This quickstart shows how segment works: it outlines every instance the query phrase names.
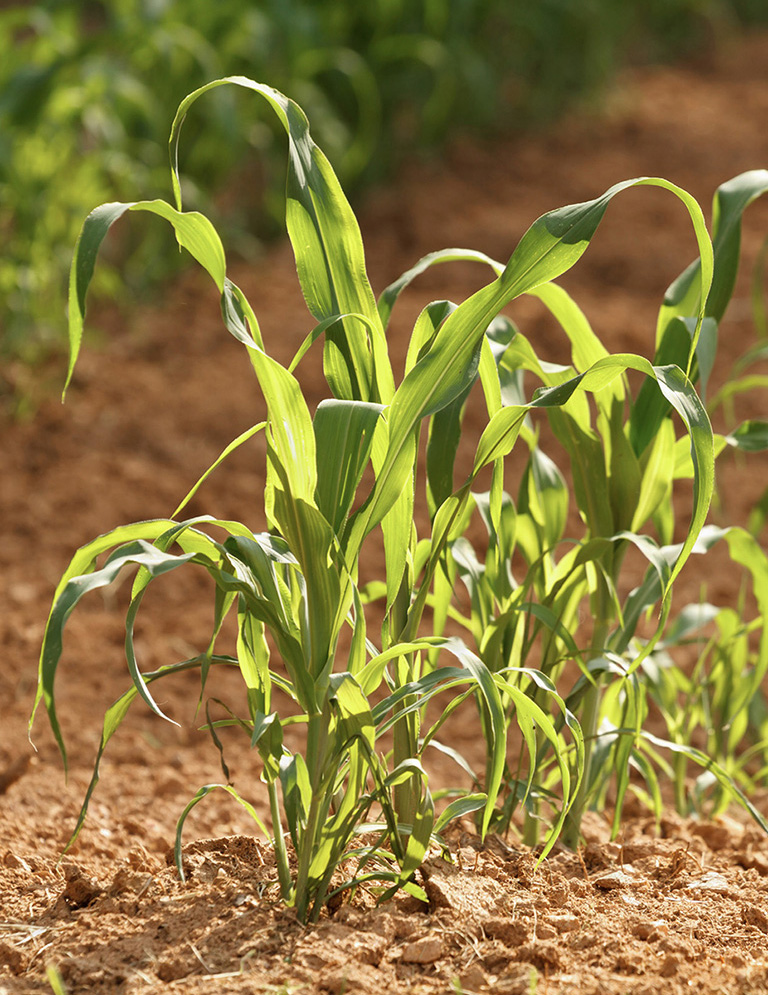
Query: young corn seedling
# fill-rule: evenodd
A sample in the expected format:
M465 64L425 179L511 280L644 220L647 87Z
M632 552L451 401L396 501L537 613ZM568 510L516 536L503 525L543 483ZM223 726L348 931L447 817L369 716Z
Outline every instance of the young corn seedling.
M657 565L664 602L704 523L712 488L713 439L706 413L684 369L628 355L610 356L579 323L575 368L546 372L500 312L513 298L533 292L555 310L571 306L553 282L584 253L613 196L634 185L666 187L683 200L693 220L701 256L700 295L686 368L692 364L713 269L712 248L699 207L689 195L660 178L621 182L593 201L555 210L537 219L487 285L459 304L439 300L425 307L414 325L403 380L396 384L385 337L393 305L402 289L433 261L483 256L450 249L421 261L376 300L368 280L359 227L329 163L311 139L307 119L296 103L266 85L236 76L212 82L184 98L174 121L170 140L174 205L161 200L101 205L84 221L70 275L70 379L79 353L88 289L100 244L112 223L127 212L148 211L170 222L177 240L209 273L220 295L224 325L245 348L267 404L267 419L236 439L200 480L257 431L266 434L265 533L254 533L246 524L209 517L181 518L193 489L170 518L120 527L79 549L56 590L41 652L38 693L66 763L54 692L66 620L85 593L108 585L126 570L136 571L126 621L126 658L132 685L106 714L94 772L74 835L82 826L105 748L137 697L164 719L151 685L185 670L198 669L204 689L211 667L237 667L243 679L247 714L228 718L246 732L263 765L282 898L305 920L316 920L333 890L376 880L387 895L401 886L420 894L413 877L431 842L454 816L477 811L481 832L488 831L503 777L507 721L516 721L530 756L529 790L543 743L554 749L563 796L545 845L551 848L580 792L594 734L588 709L586 746L577 722L563 704L577 750L573 760L546 709L554 690L546 675L525 677L506 661L485 661L445 629L451 593L444 574L474 505L471 488L484 467L493 467L486 517L497 536L505 529L504 461L521 435L529 442L532 412L581 411L593 393L608 432L615 432L625 370L638 370L658 385L660 396L680 414L690 438L696 493L686 536L671 564ZM224 249L212 224L201 214L183 211L176 155L181 127L193 103L214 87L244 87L266 100L287 133L289 150L286 220L300 282L313 324L288 367L270 355L253 309L241 290L227 278ZM198 655L151 673L143 673L134 646L134 625L144 596L152 581L181 567L203 569L214 582L215 618L211 639ZM468 696L475 699L485 740L486 768L482 792L461 792L437 815L422 758L450 715ZM467 475L457 488L453 480L463 400L479 380L489 416ZM622 538L599 537L571 566L588 578L604 636L608 575L595 567ZM329 397L311 411L294 372L315 343L320 343ZM426 488L432 522L420 539L414 519L420 432L429 434ZM378 586L359 588L360 555L375 532L384 543L385 574ZM290 749L282 732L298 716L278 714L271 698L276 686L292 698L306 731L302 749ZM544 386L528 401L508 390L508 364L532 367ZM188 811L215 788L224 788L254 813L247 799L229 785L203 785L182 814L177 829L177 861L181 872L181 831ZM236 652L218 652L219 633L228 614L237 613ZM440 693L449 695L443 714L429 724L426 705ZM369 618L379 607L380 645L373 642ZM375 841L356 844L363 827ZM629 450L612 437L612 452ZM381 738L392 732L391 750Z
M696 809L716 816L735 796L744 802L765 778L766 725L765 700L761 687L768 665L768 558L753 537L742 528L706 526L693 552L705 555L717 544L726 544L731 560L749 579L734 606L719 607L704 600L684 606L667 627L663 637L641 666L643 690L666 724L665 739L644 734L637 748L668 774L674 786L676 807L683 816ZM683 668L675 661L682 647L695 646L696 652L693 667ZM691 789L687 772L691 759L703 768ZM750 619L746 596L753 593L757 613ZM658 787L652 775L648 779L651 799L659 796ZM672 754L668 763L661 763L659 749Z

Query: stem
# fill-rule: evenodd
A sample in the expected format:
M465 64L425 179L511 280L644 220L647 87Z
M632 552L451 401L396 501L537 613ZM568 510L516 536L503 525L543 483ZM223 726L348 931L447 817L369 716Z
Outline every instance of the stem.
M393 728L393 761L395 768L402 762L416 757L418 752L418 718L416 714L411 714L396 722ZM418 805L418 786L411 776L403 783L396 785L393 792L395 813L398 824L413 825ZM406 572L400 588L391 609L390 632L393 636L393 640L402 638L407 622L411 599L411 591ZM395 666L398 672L398 685L400 682L401 665L405 669L406 677L405 683L413 679L414 658L412 653L403 658L404 664L396 661ZM404 709L409 702L405 700L394 708L395 713Z
M523 842L527 845L533 847L539 844L541 821L539 817L540 807L538 798L528 801L525 811L523 829ZM547 640L543 650L541 662L539 668L547 677L552 677L556 659L556 646L553 633L549 632ZM539 758L546 743L546 739L541 729L537 725L536 732L536 755L530 758L529 762L537 767ZM531 700L542 708L546 709L543 692L534 683L530 694ZM534 631L523 650L522 661L527 660L530 649L538 632L538 626L534 626Z
M674 788L676 811L682 816L688 816L688 801L685 781L687 772L687 759L684 754L677 753L674 757L673 763L674 775Z
M592 785L592 765L594 746L596 740L601 699L601 675L597 675L587 689L584 696L581 723L584 740L584 767L580 786L566 821L562 837L564 845L575 850L578 846L581 838L580 829L584 813L587 809ZM604 654L608 635L610 630L610 596L604 576L598 570L597 579L597 588L593 596L593 615L596 620L590 647L590 661Z
M268 792L274 837L274 847L282 899L288 904L293 896L293 889L280 812L276 781L270 780L268 784Z
M532 812L531 808L526 807L524 816L523 831L523 842L526 846L533 847L537 846L539 841L539 834L540 822L537 816L538 808L538 804L535 804L535 808Z
M584 696L583 713L581 724L584 737L584 769L579 789L568 816L563 833L563 843L571 849L576 849L580 841L580 828L582 819L588 805L591 782L592 756L597 730L597 723L601 698L600 691L600 679L598 678L594 685L590 685Z
M418 714L411 713L396 723L393 728L393 761L395 769L402 762L415 758L418 754ZM413 827L419 800L419 785L414 777L410 777L393 788L393 798L395 814L398 825L403 824ZM413 675L413 656L409 655L405 660L404 666L409 675ZM403 710L409 702L405 698L402 703L394 711Z
M301 922L306 922L308 907L315 894L310 893L309 871L317 846L317 837L321 827L320 815L325 801L322 791L322 786L326 757L327 737L330 720L327 700L322 712L308 716L307 749L308 771L312 795L306 825L298 836L299 840L298 867L295 889L297 916Z

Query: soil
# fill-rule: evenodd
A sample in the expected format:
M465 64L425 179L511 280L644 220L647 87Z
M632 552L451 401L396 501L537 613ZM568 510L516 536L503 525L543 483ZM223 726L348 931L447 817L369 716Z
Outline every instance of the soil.
M195 719L196 679L180 680L161 702L182 725L164 724L138 709L111 745L85 828L73 849L59 862L90 776L103 710L128 684L122 652L125 587L86 599L70 620L57 694L70 760L68 783L44 719L34 726L35 753L26 743L40 640L54 586L77 546L120 523L169 514L199 474L232 438L261 417L260 400L240 347L221 330L215 293L194 273L172 285L162 302L91 316L99 332L84 350L66 407L47 399L29 422L3 425L0 668L0 995L49 991L45 965L56 965L70 993L212 992L519 993L633 995L656 992L768 993L768 839L738 811L710 821L667 814L659 825L637 804L627 810L620 839L611 842L606 814L590 813L579 853L558 849L540 866L514 837L479 841L465 825L451 837L454 864L432 854L421 872L429 907L403 895L379 909L364 890L308 929L277 901L274 863L246 814L226 796L213 793L191 816L185 833L188 883L181 884L168 858L178 814L197 786L222 779L217 753ZM592 198L618 180L643 174L666 176L708 204L718 183L768 160L768 35L729 40L699 64L638 70L622 78L601 114L581 112L544 134L513 136L486 145L458 143L440 160L410 164L389 188L370 194L359 210L371 278L378 291L428 250L462 244L505 259L529 224L547 209ZM624 193L611 207L595 242L565 282L611 349L652 355L655 314L665 288L694 254L694 238L683 207L667 193L647 188ZM209 591L196 577L175 575L149 602L137 644L145 669L190 655L207 642L211 615ZM287 245L278 245L254 265L235 267L234 279L244 287L279 358L290 355L309 327ZM257 444L239 452L204 485L190 509L257 525L264 456ZM722 331L722 357L714 377L721 383L754 336L748 308L748 270L768 229L768 202L749 208L744 226L744 271ZM408 297L392 345L402 361L407 317L429 298L465 298L485 275L470 265L431 271ZM766 481L766 463L758 456L745 467L732 460L721 467L722 494L730 522L743 522ZM511 312L547 359L563 359L564 343L533 303L520 302ZM257 762L235 739L226 743L233 781L263 812ZM736 600L739 579L724 569L716 577L719 597ZM238 684L222 679L211 693L237 703ZM760 397L740 402L739 417L760 416ZM694 565L682 580L695 593L702 578ZM319 380L306 386L314 401L323 396ZM475 750L471 728L462 734L465 751Z

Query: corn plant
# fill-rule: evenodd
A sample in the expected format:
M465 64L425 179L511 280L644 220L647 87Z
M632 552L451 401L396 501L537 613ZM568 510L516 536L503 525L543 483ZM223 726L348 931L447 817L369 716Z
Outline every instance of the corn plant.
M542 853L548 852L592 783L595 719L615 601L615 565L628 542L651 561L667 618L668 595L704 524L713 486L713 434L691 379L713 272L713 251L700 208L691 196L663 179L643 178L619 183L592 201L549 212L533 223L503 266L478 253L446 249L422 260L375 299L366 274L363 245L355 217L299 106L278 91L243 77L228 77L198 89L181 102L170 134L174 205L162 200L104 204L88 215L77 243L70 281L68 384L80 350L87 292L100 245L112 223L127 212L148 211L170 222L177 240L209 273L220 295L224 325L245 348L266 402L267 418L232 442L197 484L238 446L260 431L266 436L265 532L211 517L181 517L196 485L170 518L119 527L79 549L57 587L41 650L38 693L66 763L54 692L66 621L83 595L135 570L124 643L131 687L106 713L94 772L74 835L82 826L107 744L137 697L162 718L152 684L185 670L198 669L204 689L211 667L237 667L243 679L247 713L205 723L215 740L222 723L241 727L261 757L282 898L305 920L315 920L332 891L368 881L389 894L401 886L421 895L413 877L429 845L454 816L475 811L483 834L491 825L505 770L507 722L516 722L529 757L529 774L520 781L521 798L535 791L537 765L546 752L559 795ZM186 115L200 96L223 85L235 85L263 97L288 135L287 227L312 325L287 368L269 354L256 316L242 291L227 278L223 244L207 217L183 210L177 163L178 141ZM683 366L606 352L555 280L581 258L613 197L634 185L659 185L681 199L692 219L700 253L699 293ZM586 422L587 394L594 397L607 454L599 481L586 463L573 483L591 531L587 543L550 563L554 535L545 535L522 588L509 571L516 514L504 492L505 459L521 437L535 451L531 419L540 412L560 421L594 459L603 450ZM181 567L204 569L214 583L215 622L210 640L197 656L144 674L134 647L134 626L145 592L154 580ZM671 435L660 427L647 462L621 424L627 371L637 371L657 386L652 406L663 426L669 409L683 420L694 480L694 503L684 539L668 561L659 556L652 542L627 531L655 511L670 478ZM472 651L446 628L463 534L475 505L482 507L494 540L484 579L493 580L494 642L511 644L511 653ZM387 349L386 328L400 292L430 264L467 257L490 263L495 277L463 302L435 301L422 310L413 328L403 379L397 385ZM476 701L487 761L476 792L459 791L438 815L423 761L429 745L453 753L439 738L443 725L466 698ZM573 335L574 366L557 369L543 362L500 311L522 293L539 296ZM542 623L558 646L557 661L569 654L583 665L588 683L577 707L557 695L554 665L532 669L520 651L522 636L504 626L523 617ZM455 486L463 402L477 384L488 414L467 475ZM311 412L295 372L316 343L322 343L322 367L330 395ZM585 584L597 621L589 650L580 649L568 632L570 603ZM378 584L359 585L360 559L374 533L384 542L385 575ZM525 479L539 481L549 510L562 507L562 484L540 457ZM189 810L215 788L225 789L256 815L249 801L229 784L201 786L178 821L176 855L181 873L181 831ZM217 648L224 620L232 611L237 617L237 646L230 655ZM420 538L413 512L424 485L430 523ZM290 750L283 734L286 722L305 726L304 747ZM299 715L278 714L271 699L276 686L292 699ZM491 467L492 489L481 499L471 488L485 467ZM527 400L520 390L523 369L538 377L542 386ZM429 721L426 705L441 692L450 698L441 716ZM429 439L424 482L417 457L421 432ZM545 603L548 590L562 591L563 610ZM623 505L640 479L646 480L632 508ZM524 517L541 519L532 505L518 514L522 537ZM653 639L628 669L636 672ZM543 527L558 530L559 513ZM375 610L379 642L370 633Z

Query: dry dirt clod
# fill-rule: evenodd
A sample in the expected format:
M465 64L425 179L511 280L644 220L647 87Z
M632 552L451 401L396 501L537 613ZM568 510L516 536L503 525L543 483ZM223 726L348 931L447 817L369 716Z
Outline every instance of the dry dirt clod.
M526 942L529 938L529 931L526 925L519 920L499 917L493 917L486 920L483 924L484 932L493 939L497 939L510 946L518 946Z
M31 874L32 870L28 862L23 858L14 853L13 851L7 850L4 855L3 860L4 866L13 869L17 869L22 871L27 874Z
M460 974L458 979L460 984L464 990L475 991L481 991L488 983L488 975L477 962L471 965Z
M63 897L69 907L75 909L87 906L102 894L104 889L83 872L81 868L76 863L65 863L62 868L64 872L66 881Z
M561 969L562 956L559 942L543 941L537 942L525 945L518 950L517 959L528 963L540 970L549 972Z
M111 896L117 896L129 892L139 895L144 894L153 882L154 879L152 875L144 873L138 873L124 866L117 870L106 892Z
M482 956L482 963L487 970L493 973L497 973L504 970L510 961L510 950L508 946L501 941L493 939L482 944L481 950Z
M717 852L737 845L744 833L743 827L733 819L722 815L716 822L693 823L690 828L691 833L704 841L710 850Z
M741 912L741 920L747 925L751 925L756 927L762 932L768 934L768 914L761 908L757 906L749 904L742 907Z
M512 965L504 974L497 978L490 988L494 995L527 995L536 989L535 983L536 973L535 969L526 964Z
M668 927L664 920L656 920L654 921L646 920L635 923L631 930L633 936L644 941L653 941L659 939L668 932Z
M592 879L592 883L597 887L603 890L610 890L637 887L643 883L643 879L632 865L626 864L622 867L597 876Z
M320 976L318 983L320 990L331 995L348 995L358 991L367 992L375 990L377 983L377 978L373 969L364 965L353 964L340 968L336 968L323 972Z
M22 778L29 768L32 760L32 754L22 754L6 766L4 770L0 771L0 795L4 795L14 783Z
M206 858L197 869L195 875L196 878L200 883L209 884L213 883L220 875L225 875L226 873L223 867L216 862Z
M535 876L537 865L535 857L529 853L525 853L515 860L512 861L515 873L519 881L526 887L530 887L533 882Z
M754 869L762 876L768 876L768 857L764 854L760 852L750 843L743 852L737 855L736 860L740 865L746 869Z
M0 940L0 965L5 965L12 975L16 975L21 974L25 966L25 959L21 951L16 946L2 940ZM0 993L3 989L0 985Z
M585 932L578 932L570 939L569 944L570 948L575 951L585 950L594 948L598 941L597 935L589 930Z
M610 868L614 865L613 855L608 852L607 845L595 842L590 842L581 853L582 860L584 865L590 874L602 870Z
M443 956L444 946L442 938L438 936L427 936L405 945L399 958L403 963L418 964L428 964L436 962Z
M578 918L571 914L563 914L561 915L549 915L546 919L547 924L553 928L559 934L566 933L578 929L580 922Z
M665 957L658 973L664 978L668 978L672 977L677 973L679 965L679 959L676 955L670 954Z
M191 954L188 956L170 956L161 960L156 967L155 973L160 980L166 983L175 981L185 978L197 968L197 962Z
M507 893L507 889L490 876L461 869L441 858L436 858L426 862L421 868L425 883L425 889L432 910L446 908L470 915L491 914L504 904Z

